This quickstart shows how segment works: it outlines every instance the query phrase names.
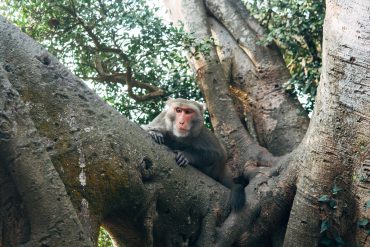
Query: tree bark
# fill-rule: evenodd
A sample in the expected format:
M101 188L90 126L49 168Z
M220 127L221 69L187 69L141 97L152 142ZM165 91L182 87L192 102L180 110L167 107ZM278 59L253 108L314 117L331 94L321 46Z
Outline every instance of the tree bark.
M287 174L298 176L297 194L294 198L294 206L290 216L285 246L316 246L321 239L328 238L339 244L343 241L349 245L355 243L355 231L364 232L365 228L356 228L356 213L356 209L361 205L361 211L365 211L364 206L368 199L362 197L359 205L354 196L358 188L352 186L353 173L359 174L358 169L364 170L367 164L367 135L360 132L361 139L366 139L361 145L363 151L356 150L351 141L358 134L351 128L354 117L352 113L347 120L338 118L345 112L353 112L353 105L343 104L337 99L344 98L357 98L349 89L350 85L345 86L345 90L340 91L337 85L343 74L354 72L347 65L355 66L358 54L369 54L367 32L364 18L369 15L368 3L358 2L347 10L345 6L348 2L329 1L328 7L336 13L340 8L340 23L350 16L354 21L345 26L327 27L324 34L327 47L338 46L337 51L345 48L348 59L342 58L344 65L339 66L326 57L326 63L332 65L332 69L323 70L323 75L319 90L325 92L318 96L315 113L305 139L301 139L305 133L307 124L306 119L295 112L300 109L281 89L282 84L290 77L273 43L266 47L255 45L264 32L241 6L239 1L204 1L204 5L198 1L184 0L182 1L165 1L174 19L182 21L190 32L201 39L211 36L216 40L217 52L212 51L208 57L202 60L191 60L197 72L204 70L199 81L208 103L216 109L209 109L214 115L212 119L218 133L228 133L223 136L230 150L233 162L252 164L273 166L282 162L265 152L258 152L257 158L250 155L251 150L261 150L250 145L253 136L249 127L249 134L239 133L245 131L239 124L232 108L223 102L231 95L244 97L243 112L255 126L256 140L270 152L275 155L287 153L289 162ZM362 75L357 80L362 82L367 81L366 77L368 66L363 64L360 71L356 68L357 75ZM337 17L329 12L326 22L326 27L336 23ZM355 93L364 95L364 83L351 81L358 89ZM345 31L354 29L363 36L357 35L357 40L350 40L351 34ZM333 197L330 202L319 203L319 198L325 194ZM327 221L332 227L320 234L321 224ZM323 203L339 203L332 212ZM355 42L360 42L359 47L363 48L356 51L356 57L349 54L358 48ZM333 36L334 34L352 41L342 43L340 38ZM365 107L360 109L361 115L366 116ZM214 84L219 81L226 85L222 87ZM243 239L246 243L253 245L253 241ZM290 153L299 143L301 143L298 149ZM350 151L342 152L345 145ZM342 133L343 125L349 129ZM359 7L360 18L355 14ZM353 158L348 158L348 154L355 154ZM288 187L295 183L293 178ZM361 218L368 219L366 214ZM220 125L229 127L218 128ZM221 65L225 74L222 74ZM211 77L222 78L217 80Z
M369 73L370 33L368 21L370 5L365 1L328 1L324 33L324 64L314 113L309 126L307 116L296 113L302 108L283 91L282 84L290 77L274 43L263 48L255 43L263 35L263 30L238 1L184 1L167 1L172 17L182 20L186 28L200 39L214 37L216 42L209 55L191 61L194 67L208 106L215 132L227 146L229 153L228 165L232 166L236 175L242 174L249 183L245 190L247 199L245 207L239 212L231 212L228 200L229 190L192 167L181 168L175 164L174 155L166 148L157 144L137 125L129 121L105 103L41 47L0 17L0 170L1 246L96 246L98 229L101 224L110 232L118 246L317 246L320 241L329 241L333 244L370 246L367 234L369 191L368 173L369 159Z
M320 229L321 224L327 220L330 224L329 232L333 239L340 237L344 242L346 246L356 246L356 236L361 247L370 245L364 233L366 229L357 227L357 217L369 219L369 213L364 206L370 198L363 190L369 191L368 181L362 179L369 156L369 147L370 137L368 128L370 112L368 95L370 82L368 75L370 71L369 57L370 31L368 23L370 3L365 1L327 1L327 9L324 27L323 58L322 76L319 86L315 108L305 142L306 150L301 172L298 179L297 188L297 193L295 197L286 235L284 246L316 246L321 238ZM335 208L329 208L317 199L327 194L336 204Z
M2 191L2 210L10 213L8 217L2 218L3 233L9 234L1 238L3 246L17 246L21 244L37 246L43 244L45 240L42 236L45 228L50 237L45 244L56 246L60 242L51 237L58 236L62 242L67 239L80 241L87 235L87 245L96 245L98 229L100 225L105 226L120 246L161 246L165 245L172 246L196 243L203 246L210 246L215 240L214 228L225 218L229 211L228 189L191 167L181 168L176 165L174 155L168 149L153 142L148 134L137 125L127 120L105 103L65 68L53 57L31 39L9 24L4 19L0 19L1 36L0 40L1 76L2 96L2 102L12 102L19 93L19 106L10 108L6 105L1 107L1 132L2 142L0 151L3 180L15 191L11 198L18 203L12 204L4 197L11 192ZM42 171L28 172L27 183L34 184L40 180L46 182L39 188L30 189L25 185L20 185L12 180L10 166L14 160L8 154L18 147L4 143L18 136L26 136L31 143L29 149L36 155L34 159L14 159L24 169L42 167ZM43 222L33 216L43 212L50 217L54 215L63 219L60 230L47 227L59 218L48 218ZM68 201L62 203L58 200L63 194L63 186L52 185L59 180L63 181L65 189L73 208L67 207ZM48 203L35 205L31 199L39 199L42 195ZM24 181L20 175L17 166L15 178ZM75 229L82 225L84 234ZM62 191L57 195L50 187ZM72 241L70 246L83 246ZM10 227L13 223L20 226L16 228ZM54 167L59 174L53 173ZM79 216L75 220L73 214ZM29 189L24 193L25 186Z
M15 204L19 213L26 213L27 217L28 225L19 228L23 233L20 241L24 246L53 245L65 245L92 246L92 243L87 239L67 194L63 183L59 177L51 161L46 152L46 148L42 144L25 105L17 92L6 77L5 71L1 68L0 100L1 124L1 137L0 147L3 167L2 174L5 178L10 175L11 179L14 183L17 189L16 197L22 194L22 204L26 210L19 209L19 205Z

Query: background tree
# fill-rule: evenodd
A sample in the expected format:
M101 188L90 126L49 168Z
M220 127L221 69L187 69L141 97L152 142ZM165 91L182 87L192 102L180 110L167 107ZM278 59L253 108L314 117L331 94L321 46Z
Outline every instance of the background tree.
M303 104L306 109L310 111L312 110L320 75L322 43L322 29L325 12L325 5L324 1L313 1L309 0L301 1L288 1L272 0L266 1L246 0L246 5L252 14L266 30L266 34L259 43L267 46L270 42L275 41L279 47L287 67L290 71L291 77L283 86L290 91L304 98Z
M96 244L97 228L102 224L110 231L118 244L140 246L167 246L190 245L208 246L253 245L316 246L319 242L323 245L342 245L367 244L367 214L368 186L365 178L368 159L368 78L369 32L366 18L369 14L369 3L329 2L324 31L323 68L316 107L306 134L308 118L301 114L300 106L284 92L283 85L289 78L289 73L274 43L265 46L258 44L263 31L238 1L168 1L172 16L182 19L185 28L191 32L200 40L213 36L216 42L206 57L201 55L191 60L204 96L207 100L213 127L229 149L229 165L250 180L246 189L247 205L241 213L230 213L226 198L228 190L190 167L183 169L175 166L172 155L162 147L155 146L140 128L121 117L101 101L52 57L29 39L1 20L1 86L1 149L2 179L9 189L2 191L3 231L3 243L10 245L25 243L29 245L55 245L68 243L76 246ZM37 217L38 209L43 209L41 217Z
M143 123L156 116L163 105L162 100L168 97L189 97L199 100L200 96L183 50L192 48L194 57L199 52L207 50L207 42L195 44L194 39L181 28L176 28L169 24L165 25L163 21L153 14L158 10L148 6L144 0L134 1L52 1L26 0L28 1L6 1L2 8L4 13L24 31L47 47L50 52L54 54L73 70L76 75L95 84L96 89L102 93L106 101L134 121Z
M113 2L91 1L51 1L47 3L38 0L16 1L6 0L0 7L1 12L24 31L45 46L77 75L85 79L90 79L104 99L132 120L142 123L152 119L159 112L151 110L162 105L157 101L167 96L200 99L193 76L190 72L184 51L192 49L192 55L197 56L199 52L207 52L211 41L207 39L195 44L193 37L180 28L174 28L171 23L163 22L158 16L159 7L155 7L153 0L150 7L145 1L117 1ZM266 45L276 40L292 77L284 84L285 88L304 98L304 107L311 112L321 65L322 24L324 13L323 1L298 1L284 2L272 0L262 2L250 0L245 2L247 7L266 29L266 35L260 37L259 43ZM132 75L131 80L127 80L124 75L129 67ZM124 54L123 59L117 52ZM128 88L127 81L132 81Z

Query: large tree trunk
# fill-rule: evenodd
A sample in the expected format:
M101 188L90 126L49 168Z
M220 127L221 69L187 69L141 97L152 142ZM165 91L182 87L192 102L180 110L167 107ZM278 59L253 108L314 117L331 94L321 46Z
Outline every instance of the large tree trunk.
M347 246L353 246L357 235L360 244L365 242L366 227L358 228L356 219L370 219L364 206L369 199L364 181L369 150L369 133L365 130L370 112L366 106L369 89L369 80L367 76L369 65L366 59L370 52L367 19L370 13L369 2L329 1L324 33L324 65L315 112L305 137L307 119L297 112L300 108L284 92L281 86L290 77L274 45L263 47L257 45L258 38L263 36L263 30L249 15L238 0L215 1L209 0L202 2L193 0L173 1L165 0L173 19L182 21L189 32L194 33L200 40L212 36L216 41L216 46L210 55L201 60L192 60L193 66L197 73L200 85L210 107L212 120L216 130L228 145L231 157L230 162L238 170L244 170L247 177L252 165L281 167L282 163L287 166L278 180L286 188L286 194L274 191L275 179L268 179L266 188L252 180L247 190L248 205L253 205L252 200L256 191L268 195L266 191L284 198L285 202L282 206L290 206L289 200L294 197L287 192L297 192L289 219L288 229L284 243L287 246L316 246L320 240L340 244L343 240ZM282 221L277 221L284 210L271 206L262 213L272 218L269 223L263 221L261 229L255 223L252 230L244 233L243 243L260 245L259 238L272 230L280 228ZM240 112L235 112L229 96L239 99L243 96L244 117L256 128L241 128L236 113L242 118ZM232 225L235 233L238 218L233 223L230 218L225 221L223 229ZM255 202L257 211L266 202L265 196L255 198L260 202ZM286 154L282 159L271 156ZM271 154L265 152L260 146L266 147ZM291 177L284 180L283 174ZM292 151L300 143L300 147Z
M369 24L370 8L370 1L327 1L327 9L324 28L323 57L322 75L318 91L315 108L304 143L305 147L305 155L301 165L302 169L298 177L297 190L286 235L284 246L315 246L320 238L320 226L324 221L329 223L329 238L335 239L339 237L344 240L346 246L356 246L356 236L359 246L370 246L365 227L358 228L358 219L369 219L369 211L365 206L369 198L368 168L370 151L370 134L369 130L370 112L369 88L370 84L370 28ZM317 199L327 194L333 204L337 205L329 207Z
M255 246L317 246L320 240L344 241L345 246L363 245L370 246L367 236L365 220L357 227L357 219L370 219L365 205L369 199L368 175L370 136L368 131L370 112L368 97L370 93L369 64L370 50L369 3L365 1L328 1L324 33L324 64L314 113L308 129L308 118L296 112L302 108L282 90L282 84L290 77L275 46L261 47L255 43L264 32L248 14L239 1L184 0L167 2L173 16L182 20L188 30L201 39L212 35L218 43L207 57L192 61L202 90L207 100L214 129L227 146L229 153L229 163L237 174L242 174L250 181L246 188L247 204L241 212L230 212L228 189L191 167L181 168L176 166L173 155L168 149L154 143L140 127L130 122L106 104L35 42L0 18L0 159L1 203L0 246L96 246L98 229L101 224L111 233L118 246L228 246L234 245Z

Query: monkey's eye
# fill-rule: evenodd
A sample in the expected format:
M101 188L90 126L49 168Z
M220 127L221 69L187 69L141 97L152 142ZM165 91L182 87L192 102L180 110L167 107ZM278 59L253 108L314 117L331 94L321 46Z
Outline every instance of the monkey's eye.
M192 114L194 111L190 109L186 109L184 112L186 113L184 114Z
M181 113L182 112L181 108L177 107L176 106L175 110L177 113Z

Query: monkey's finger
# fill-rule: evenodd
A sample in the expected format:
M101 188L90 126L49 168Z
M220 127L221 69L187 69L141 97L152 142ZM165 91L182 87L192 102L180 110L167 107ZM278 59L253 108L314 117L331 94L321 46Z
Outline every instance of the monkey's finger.
M153 131L149 131L149 133L154 140L156 142L160 144L163 144L164 143L164 139L163 135L159 132Z
M164 144L164 137L163 136L159 136L158 139L158 143L160 144Z
M187 159L185 158L183 163L182 166L183 167L187 166L189 163Z
M176 162L179 166L181 166L183 160L183 156L179 153L178 152L175 158Z
M185 167L186 166L186 162L187 161L183 160L176 163L181 167Z
M155 142L160 144L160 139L158 138L161 138L157 135L154 135L154 138Z
M184 157L179 151L176 156L176 161L177 161L181 162L184 158Z
M155 134L154 133L153 138L155 141L156 142L159 144L163 144L164 143L164 139L163 136L162 136Z
M160 144L163 144L164 142L164 138L162 134L160 133L156 133L156 142Z
M182 157L180 153L176 153L176 155L175 159L177 164L178 164L182 161L181 160Z
M185 156L180 153L178 153L176 157L176 161L179 166L183 167L187 165L188 165L189 162L188 161Z

